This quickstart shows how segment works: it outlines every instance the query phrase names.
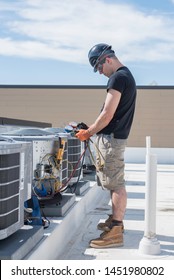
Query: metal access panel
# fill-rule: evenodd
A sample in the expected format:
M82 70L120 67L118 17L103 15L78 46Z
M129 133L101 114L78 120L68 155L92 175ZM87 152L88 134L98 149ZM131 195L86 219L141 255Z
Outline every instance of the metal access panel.
M55 139L53 140L49 140L43 139L45 140L39 139L37 140L31 139L33 144L33 174L36 169L38 164L47 164L48 162L48 160L51 154L53 149L53 145L56 144L58 145L57 141Z
M24 197L29 195L29 187L31 190L31 177L30 180L26 179L30 177L25 177L26 172L25 169L27 166L25 163L27 162L25 150L28 148L27 143L20 143L5 141L1 139L0 144L0 239L3 239L14 233L24 225ZM28 174L31 172L28 170ZM26 187L28 188L26 191Z

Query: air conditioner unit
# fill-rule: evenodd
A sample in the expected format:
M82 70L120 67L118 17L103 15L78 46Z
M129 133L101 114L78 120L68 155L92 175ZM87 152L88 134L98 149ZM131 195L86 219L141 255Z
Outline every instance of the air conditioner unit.
M71 133L65 132L65 129L63 128L59 128L53 127L51 128L45 128L46 131L51 133L67 135L68 156L68 185L70 186L76 183L78 183L76 182L82 178L81 166L82 160L82 158L80 161L80 159L82 152L83 143L78 139L75 137L71 136ZM69 180L70 176L72 178Z
M57 191L62 190L64 185L67 180L68 172L67 149L67 139L65 135L55 135L52 133L48 132L43 129L29 128L21 129L14 132L7 134L17 141L24 141L32 143L32 158L33 156L32 164L33 180L34 184L43 181L45 185L52 184L56 181ZM64 143L62 160L60 164L58 163L56 158L55 158L59 151L61 147L62 142Z
M0 137L0 239L3 239L9 236L21 228L24 224L24 200L30 197L31 193L31 181L32 179L30 175L31 171L30 159L29 155L31 152L31 147L30 143L16 142L9 138Z

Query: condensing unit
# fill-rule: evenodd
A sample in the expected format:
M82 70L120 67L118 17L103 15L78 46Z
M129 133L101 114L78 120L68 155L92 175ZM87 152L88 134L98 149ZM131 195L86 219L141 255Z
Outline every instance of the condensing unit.
M17 142L9 138L0 137L0 239L3 239L9 236L21 228L24 224L24 201L31 196L31 183L32 179L30 175L31 175L31 163L29 155L31 154L31 143Z
M72 185L82 178L82 174L81 170L82 168L81 163L82 165L82 159L80 159L82 152L83 148L82 150L83 143L80 140L75 137L70 134L72 133L64 132L66 131L62 128L57 128L53 127L55 128L47 128L44 130L51 132L51 133L67 135L67 141L68 159L68 185Z
M33 159L32 162L33 182L33 186L36 185L38 192L37 194L46 196L47 195L38 189L43 188L47 190L49 194L54 194L54 192L58 192L63 190L64 186L67 181L68 172L67 149L67 139L65 135L61 136L48 132L43 129L39 129L33 128L34 129L27 128L25 129L21 129L14 132L8 134L14 139L20 141L26 141L32 143L32 155Z

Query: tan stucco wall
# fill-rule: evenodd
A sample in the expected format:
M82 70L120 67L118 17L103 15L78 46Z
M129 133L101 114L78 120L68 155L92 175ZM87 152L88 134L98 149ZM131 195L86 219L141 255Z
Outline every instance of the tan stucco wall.
M172 89L139 89L138 92L136 108L136 112L134 120L133 128L131 132L130 138L129 145L133 147L136 142L136 145L140 147L145 145L145 136L151 136L152 144L153 147L163 147L174 148L174 108L173 110L174 104L174 88Z
M20 88L14 87L0 87L0 117L4 117L42 122L52 123L52 126L59 127L63 127L71 121L81 122L82 121L90 125L96 118L104 101L106 92L104 87L99 88L95 87L76 87L78 88L64 87L49 87L45 88L33 87L24 87ZM152 144L153 147L174 147L174 112L173 108L174 100L174 87L158 88L144 88L138 88L136 110L133 125L128 142L128 146L133 147L145 147L145 136L151 136Z

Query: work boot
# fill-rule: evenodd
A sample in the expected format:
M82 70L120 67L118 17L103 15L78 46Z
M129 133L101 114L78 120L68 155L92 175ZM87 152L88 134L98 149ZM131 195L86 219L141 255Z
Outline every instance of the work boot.
M100 222L97 226L98 229L104 231L109 232L111 228L110 227L112 223L113 215L111 214L112 215L107 215L109 216L107 220L105 222L101 223ZM124 226L122 222L122 232L124 232Z
M123 237L122 226L113 226L112 229L111 228L109 232L103 232L100 236L99 238L94 239L90 241L90 247L95 248L103 248L118 247L123 246Z

